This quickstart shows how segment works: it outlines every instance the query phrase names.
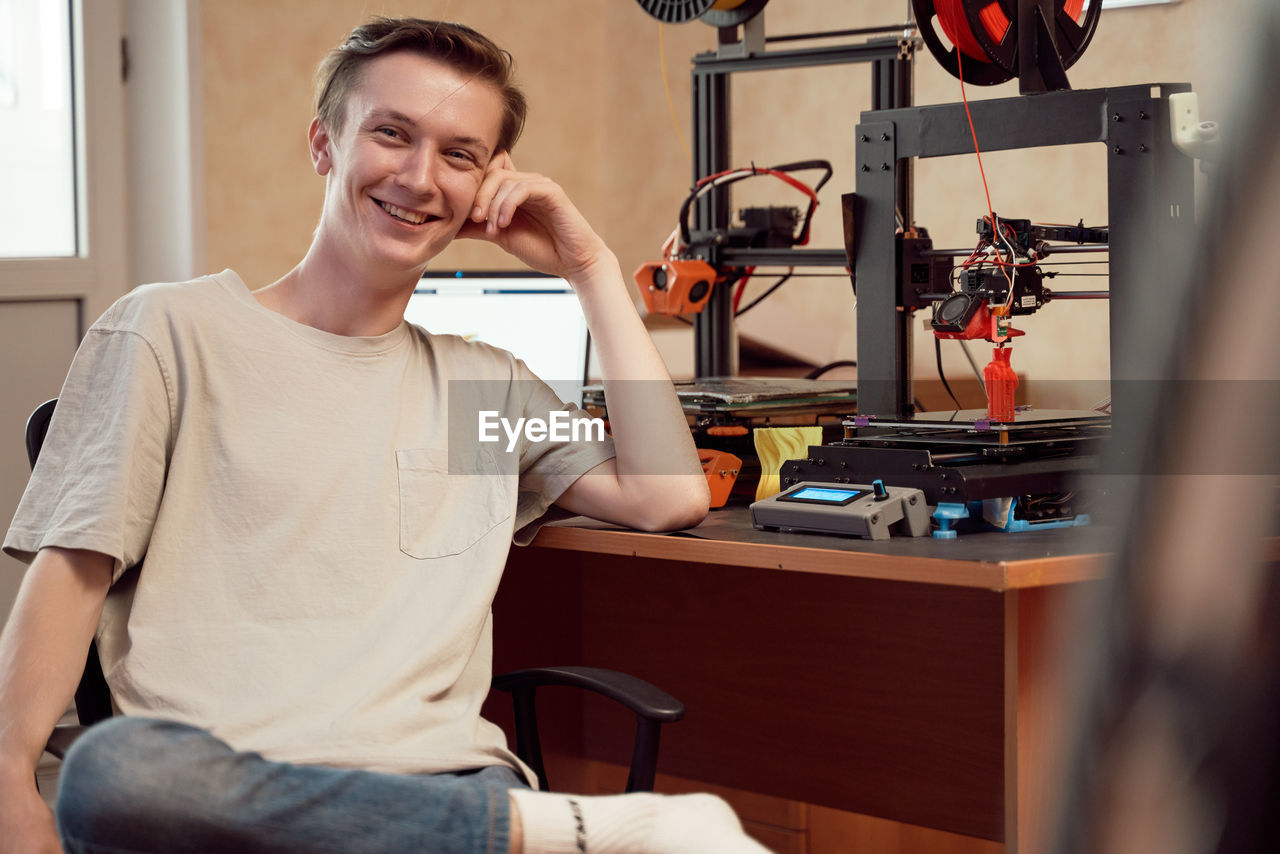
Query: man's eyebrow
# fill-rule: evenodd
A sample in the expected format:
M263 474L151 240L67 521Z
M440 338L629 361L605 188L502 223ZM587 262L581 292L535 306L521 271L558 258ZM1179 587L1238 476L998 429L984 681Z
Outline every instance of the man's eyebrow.
M466 136L458 136L451 139L454 144L475 149L478 154L487 157L490 155L490 150L487 144L481 138Z
M370 120L389 120L411 126L416 128L417 122L408 116L396 110L388 108L377 108L372 110L369 116Z

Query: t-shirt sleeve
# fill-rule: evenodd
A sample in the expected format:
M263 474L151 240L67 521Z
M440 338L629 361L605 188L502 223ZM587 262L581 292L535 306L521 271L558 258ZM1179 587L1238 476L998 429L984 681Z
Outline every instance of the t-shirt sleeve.
M173 392L159 356L152 344L138 333L112 328L105 318L89 330L76 355L61 392L43 447L3 545L4 552L28 564L43 547L86 549L106 554L115 559L115 578L143 559L162 497L173 428Z
M558 514L553 502L584 473L616 456L612 439L604 434L603 424L572 403L566 404L521 361L517 360L517 380L522 393L524 418L546 420L551 427L545 440L530 441L526 433L520 440L520 473L517 499L515 544L524 545L531 541L539 528Z

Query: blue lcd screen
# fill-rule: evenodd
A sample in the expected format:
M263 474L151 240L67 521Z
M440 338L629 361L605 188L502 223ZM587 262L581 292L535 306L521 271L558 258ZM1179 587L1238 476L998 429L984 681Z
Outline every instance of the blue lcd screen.
M866 494L865 490L807 486L785 496L788 500L803 501L832 504L847 504Z

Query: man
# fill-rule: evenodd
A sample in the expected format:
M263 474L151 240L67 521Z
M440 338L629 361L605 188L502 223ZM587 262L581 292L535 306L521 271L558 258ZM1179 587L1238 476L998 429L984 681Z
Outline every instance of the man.
M89 332L71 369L39 464L4 545L31 564L2 641L0 683L0 851L60 850L85 851L757 851L724 803L706 796L574 798L530 791L497 730L478 716L491 666L489 607L513 533L528 534L549 505L654 531L695 525L707 511L707 491L686 426L664 370L633 308L616 260L553 181L515 170L509 152L525 116L506 53L464 26L377 18L359 29L322 64L317 113L309 132L310 155L327 188L320 223L307 255L279 281L253 292L230 270L187 283L144 287L119 301ZM503 407L522 415L547 414L560 402L509 353L412 328L402 318L408 298L430 259L457 237L489 240L529 266L570 280L582 302L611 394L612 443L521 442L515 460L500 462L447 434L451 378L499 389ZM84 735L64 764L56 824L30 782L45 737L69 701L94 629L119 715Z

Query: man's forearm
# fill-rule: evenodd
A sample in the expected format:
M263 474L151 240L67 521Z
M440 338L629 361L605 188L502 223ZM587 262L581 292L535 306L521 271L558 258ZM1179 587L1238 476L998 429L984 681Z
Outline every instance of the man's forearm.
M96 552L55 549L40 550L26 575L0 641L0 762L6 776L21 774L31 779L47 738L71 700L83 668L87 649L98 623L111 578L114 560Z
M637 506L665 505L688 508L687 512L677 512L670 522L675 528L696 523L706 511L707 487L687 423L665 365L635 308L615 258L610 254L586 282L575 283L593 337L602 374L617 457L619 488L634 494Z

